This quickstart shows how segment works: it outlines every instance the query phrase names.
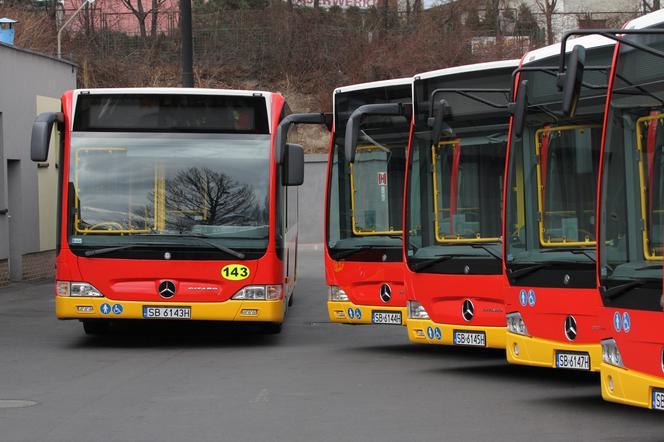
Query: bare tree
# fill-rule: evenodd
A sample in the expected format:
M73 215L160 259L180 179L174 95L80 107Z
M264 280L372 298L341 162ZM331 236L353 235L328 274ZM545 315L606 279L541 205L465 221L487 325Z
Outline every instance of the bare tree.
M151 5L150 9L146 10L143 2L148 0L120 0L123 5L137 18L140 34L142 38L147 38L147 31L146 20L148 16L151 16L151 36L155 38L157 31L158 10L165 0L151 0Z
M557 4L557 0L535 0L536 3L540 11L544 14L546 22L546 32L547 44L552 45L554 42L554 38L552 26L552 20Z
M652 2L648 2L648 0L642 0L643 8L644 13L647 13L655 11L660 9L660 0L652 0Z

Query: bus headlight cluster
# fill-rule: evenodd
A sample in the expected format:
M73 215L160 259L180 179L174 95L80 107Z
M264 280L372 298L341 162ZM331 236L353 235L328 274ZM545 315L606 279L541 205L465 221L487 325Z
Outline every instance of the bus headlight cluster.
M344 302L349 301L349 298L343 289L337 286L328 286L328 300L336 302Z
M407 310L409 319L430 319L429 315L425 308L424 308L422 304L416 301L408 301L408 308Z
M513 313L509 313L506 315L508 331L512 333L527 336L528 332L524 321L522 317L518 311Z
M238 300L278 300L282 299L282 285L251 285L243 288L233 295L231 299Z
M602 348L602 354L603 362L610 365L622 368L624 368L624 366L621 355L618 349L616 341L613 339L606 339L601 342Z
M67 296L76 297L102 297L104 296L100 291L90 284L85 282L56 281L56 292L57 296L69 297Z

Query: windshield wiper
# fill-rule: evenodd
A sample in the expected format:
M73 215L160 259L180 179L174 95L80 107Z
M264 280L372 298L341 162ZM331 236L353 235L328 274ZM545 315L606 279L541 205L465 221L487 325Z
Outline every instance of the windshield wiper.
M419 271L427 268L439 263L449 260L453 258L462 257L472 257L476 255L460 254L446 254L440 256L423 261L415 263L411 266L414 271Z
M596 263L596 258L589 254L587 250L580 249L576 248L552 248L550 249L541 250L541 253L565 252L579 255L583 255L588 258L591 262Z
M210 238L215 238L214 236L204 235L206 234L192 233L181 234L173 233L167 234L147 234L133 235L136 236L161 237L193 238L210 246L226 253L239 259L245 259L245 254L237 251L228 247L216 243L207 239Z
M536 264L516 270L509 270L509 278L515 281L527 275L543 268L546 268L550 266L549 264Z
M123 250L144 246L153 246L172 245L176 245L173 243L153 243L144 242L142 243L137 243L111 247L88 250L83 253L87 257L110 253Z
M635 268L634 271L654 270L661 269L662 269L662 264L648 264L650 265L646 265L639 267Z
M342 259L363 251L378 249L387 249L394 248L393 246L379 245L364 245L357 248L346 250L335 255L333 259ZM401 248L401 246L398 247Z
M608 299L612 300L625 294L632 290L634 288L642 286L646 283L642 280L636 280L628 283L623 284L609 288L603 287L604 295Z
M488 245L478 243L475 243L471 244L471 247L475 249L481 249L485 251L494 258L499 261L502 261L502 256L496 253L487 246Z

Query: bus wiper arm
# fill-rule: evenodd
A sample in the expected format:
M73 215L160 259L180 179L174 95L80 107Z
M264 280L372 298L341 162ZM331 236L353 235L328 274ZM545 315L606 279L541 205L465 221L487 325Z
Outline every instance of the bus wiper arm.
M662 264L652 264L648 265L645 265L634 269L634 271L654 270L661 269L662 269Z
M144 242L140 243L137 243L111 247L102 248L84 251L84 255L87 257L105 254L111 253L117 251L125 250L137 247L146 246L155 246L170 245L174 245L174 243L151 243Z
M646 283L642 280L636 280L628 283L623 284L609 288L604 287L603 289L605 297L612 300L621 296L627 293L634 288L642 286Z
M208 245L219 250L224 252L239 259L245 259L245 254L209 240L208 238L215 238L204 234L194 233L179 234L173 233L168 234L150 234L134 235L137 236L168 237L189 238L195 239Z
M346 250L335 255L335 259L342 259L350 256L360 252L375 249L392 248L394 247L382 245L365 245L357 248Z
M442 262L447 261L453 258L460 257L472 257L476 255L458 254L446 254L440 256L423 261L413 264L412 269L417 272L425 269Z
M541 251L541 253L565 252L567 252L579 255L583 255L588 258L591 262L595 263L596 259L585 250L576 248L553 248L549 249L546 249Z
M473 243L472 245L471 243L471 247L475 249L481 249L485 251L494 258L499 261L502 261L502 256L496 253L492 250L486 245L477 243Z
M549 267L549 264L537 264L512 271L511 269L509 272L509 278L515 281L527 275L543 268Z

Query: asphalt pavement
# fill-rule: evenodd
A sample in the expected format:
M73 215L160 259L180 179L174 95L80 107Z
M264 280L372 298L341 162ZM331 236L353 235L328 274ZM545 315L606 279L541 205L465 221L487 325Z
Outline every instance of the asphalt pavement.
M269 336L241 327L186 322L171 323L153 322L127 325L102 338L86 337L79 322L55 320L51 282L15 284L0 290L0 440L61 441L149 441L520 441L664 440L664 414L602 402L598 375L508 365L501 351L409 345L405 329L395 326L348 326L328 323L325 307L325 287L321 251L305 251L300 255L296 298L281 335Z

